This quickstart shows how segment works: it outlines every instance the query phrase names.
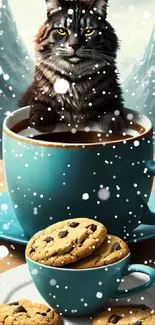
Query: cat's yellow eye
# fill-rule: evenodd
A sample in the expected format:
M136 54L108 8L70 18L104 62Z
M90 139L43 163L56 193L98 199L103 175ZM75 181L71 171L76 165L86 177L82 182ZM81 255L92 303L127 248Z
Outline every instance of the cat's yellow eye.
M95 30L96 29L86 29L85 34L89 36L92 36L94 34Z
M57 28L57 33L62 36L66 36L67 33L65 29L61 28L59 28L58 30Z

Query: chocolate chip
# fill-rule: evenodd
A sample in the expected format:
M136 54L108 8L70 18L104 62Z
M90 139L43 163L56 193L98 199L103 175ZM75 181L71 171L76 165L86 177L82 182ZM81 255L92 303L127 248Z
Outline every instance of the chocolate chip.
M12 302L7 304L10 306L16 305L20 305L19 304L18 302Z
M54 238L53 237L48 237L43 240L47 243L51 243L49 242L54 241Z
M91 224L89 225L85 228L90 228L90 231L91 229L94 233L96 231L97 227L95 224Z
M134 321L133 325L142 325L142 322L141 321L137 321L136 324Z
M114 252L120 250L121 248L120 244L117 242L116 242L112 245L111 252Z
M71 227L75 228L80 224L78 222L72 222L72 223L68 225Z
M111 322L113 324L117 324L120 319L122 319L122 317L115 314L114 314L110 316L108 320L109 324Z
M145 310L149 308L145 305L139 305L140 309Z
M21 305L20 305L15 309L14 309L13 313L17 313L24 312L24 313L28 311Z
M35 313L38 314L39 314L43 316L47 316L47 313L43 312L44 313L38 312Z
M59 238L63 238L67 236L68 235L68 231L67 230L65 231L60 231L59 234L58 233Z
M30 252L30 254L34 253L35 251L36 250L32 248Z

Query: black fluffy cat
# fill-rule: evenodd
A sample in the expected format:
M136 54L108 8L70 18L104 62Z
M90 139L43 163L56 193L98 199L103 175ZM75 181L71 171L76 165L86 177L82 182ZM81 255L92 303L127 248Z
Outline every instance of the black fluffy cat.
M56 123L62 121L67 124L73 125L77 127L81 122L87 125L87 121L100 121L105 132L111 129L115 132L121 131L125 123L123 108L123 101L121 89L118 80L118 75L116 65L116 54L118 47L118 40L113 27L106 21L107 13L107 0L58 0L46 0L47 8L47 20L41 27L35 40L36 60L35 74L33 83L28 89L20 101L19 106L31 105L30 116L30 125L41 131L52 131ZM63 84L59 86L58 93L56 88L59 79L67 81L68 88L64 94Z

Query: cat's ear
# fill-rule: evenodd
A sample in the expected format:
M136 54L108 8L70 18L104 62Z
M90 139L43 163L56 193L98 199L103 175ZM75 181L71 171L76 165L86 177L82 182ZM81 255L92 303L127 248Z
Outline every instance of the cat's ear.
M101 14L101 15L106 17L107 13L108 0L87 0L87 2L89 6L90 9L95 8L96 8L96 11Z
M49 14L53 12L55 10L56 10L61 7L61 0L57 1L59 0L45 0L47 12Z

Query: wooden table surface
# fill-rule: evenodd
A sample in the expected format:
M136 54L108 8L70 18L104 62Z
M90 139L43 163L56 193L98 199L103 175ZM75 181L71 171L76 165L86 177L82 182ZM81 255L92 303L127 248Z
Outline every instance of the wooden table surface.
M0 239L0 246L3 245L7 247L9 251L9 255L6 258L0 259L0 273L2 273L10 269L25 263L25 247L24 245L20 245L5 241ZM144 263L155 268L155 239L150 239L152 240L144 241L145 242L130 245L130 249L132 256L132 263ZM3 163L4 162L0 161L0 192L3 192L7 190L6 187L4 178ZM154 180L153 190L155 191L155 182Z

